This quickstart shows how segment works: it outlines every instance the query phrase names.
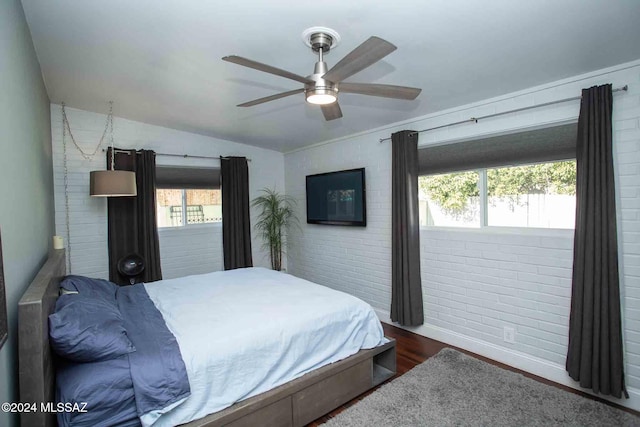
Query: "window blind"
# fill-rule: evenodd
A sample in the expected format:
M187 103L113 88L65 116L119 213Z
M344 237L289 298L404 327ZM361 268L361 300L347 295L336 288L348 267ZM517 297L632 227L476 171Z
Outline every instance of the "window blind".
M419 175L426 175L496 167L575 159L576 151L577 123L562 125L504 135L496 136L430 147L426 147L418 149Z
M220 168L214 168L178 167L168 166L156 166L156 187L166 189L220 189Z

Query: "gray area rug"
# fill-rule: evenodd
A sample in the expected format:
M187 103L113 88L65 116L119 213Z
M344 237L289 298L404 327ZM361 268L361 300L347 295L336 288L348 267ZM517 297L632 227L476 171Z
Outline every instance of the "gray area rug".
M451 349L443 349L439 353L400 377L387 384L327 422L325 426L520 426L640 426L640 418L603 404L536 381L519 374L505 370Z

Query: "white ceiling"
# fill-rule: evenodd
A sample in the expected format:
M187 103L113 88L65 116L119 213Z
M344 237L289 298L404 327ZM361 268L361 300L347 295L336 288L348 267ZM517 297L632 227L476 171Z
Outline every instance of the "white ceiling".
M286 151L449 108L640 58L640 0L417 0L413 1L337 0L309 1L279 0L125 0L93 1L63 0L22 0L51 102L105 114L112 99L116 116L282 151ZM302 42L301 31L312 26L326 26L338 31L343 41L325 57L329 67L373 34L394 43L399 48L381 61L347 80L422 87L423 92L414 102L341 93L340 102L344 117L327 123L318 107L306 104L302 94L247 108L237 108L236 104L300 87L300 83L222 61L221 56L236 54L305 76L311 74L316 57Z

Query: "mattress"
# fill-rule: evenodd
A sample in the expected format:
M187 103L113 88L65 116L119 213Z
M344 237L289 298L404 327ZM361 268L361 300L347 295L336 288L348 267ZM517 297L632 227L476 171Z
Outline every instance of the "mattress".
M262 268L246 268L166 280L145 284L148 295L162 315L167 326L176 338L185 364L191 392L187 399L171 410L159 416L145 415L141 417L142 425L172 426L188 422L229 407L235 403L274 388L318 368L348 357L363 349L373 348L386 342L381 325L370 306L356 297L286 274Z

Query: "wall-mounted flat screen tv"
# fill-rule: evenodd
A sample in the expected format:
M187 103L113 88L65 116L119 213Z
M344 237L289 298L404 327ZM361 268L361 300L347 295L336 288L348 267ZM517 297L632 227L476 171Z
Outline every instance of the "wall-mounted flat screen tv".
M307 223L314 224L366 226L366 205L365 168L339 171L306 176L306 185Z

